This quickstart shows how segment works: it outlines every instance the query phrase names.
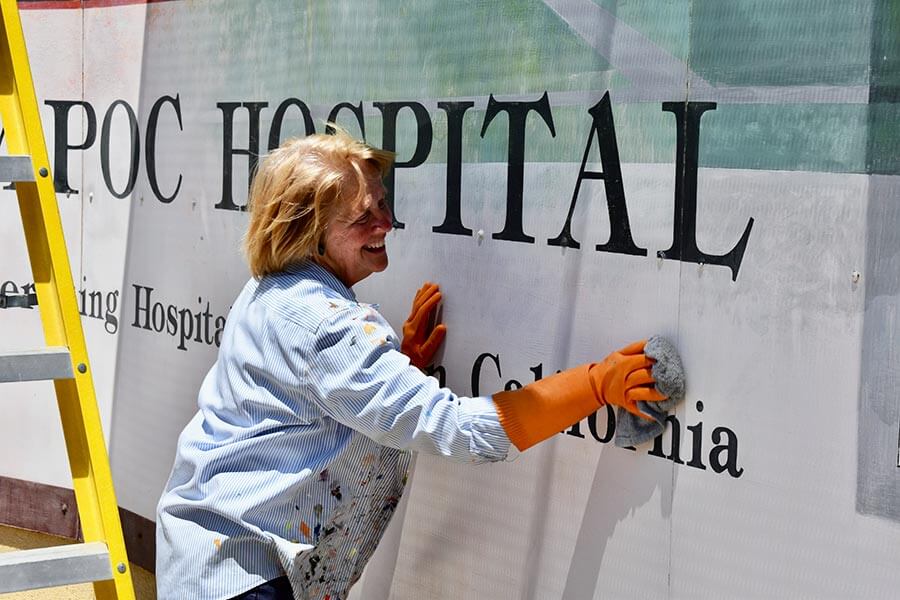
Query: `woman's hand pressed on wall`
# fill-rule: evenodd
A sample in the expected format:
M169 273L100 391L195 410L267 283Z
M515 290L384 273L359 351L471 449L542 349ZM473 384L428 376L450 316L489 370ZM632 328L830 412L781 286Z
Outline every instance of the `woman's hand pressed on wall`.
M411 363L419 369L423 369L432 363L434 356L444 339L447 329L445 325L440 324L430 327L442 297L438 284L427 282L418 291L414 299L411 312L403 327L403 339L401 345L401 351L409 358Z

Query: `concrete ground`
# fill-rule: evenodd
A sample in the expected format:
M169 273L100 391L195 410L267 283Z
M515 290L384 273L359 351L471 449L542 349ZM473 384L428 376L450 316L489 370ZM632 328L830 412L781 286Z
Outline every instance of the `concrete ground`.
M27 549L74 543L68 539L0 525L0 552ZM5 594L0 594L0 599L7 600L88 600L94 597L91 583L82 584ZM152 574L131 563L132 575L137 600L156 600L155 579Z

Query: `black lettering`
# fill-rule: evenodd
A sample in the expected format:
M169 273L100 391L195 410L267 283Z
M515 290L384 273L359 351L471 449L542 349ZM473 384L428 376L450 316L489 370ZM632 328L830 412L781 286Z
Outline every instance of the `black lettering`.
M110 334L115 334L118 329L118 320L116 314L118 303L119 291L115 290L106 294L106 309L104 317L104 329Z
M471 378L472 390L472 396L475 397L480 396L480 378L482 365L486 358L490 358L495 365L497 369L498 376L503 376L500 368L499 355L493 355L487 352L478 356L473 365Z
M607 91L601 100L588 111L594 117L566 220L562 232L555 238L549 240L547 245L580 248L580 243L571 236L571 223L583 179L604 180L610 226L610 236L608 242L596 245L596 250L606 252L640 256L647 256L647 250L636 246L632 237L626 203L609 93ZM595 133L598 141L598 148L603 172L587 171L586 166Z
M137 118L131 106L125 101L120 99L115 101L111 104L104 117L101 132L100 154L101 170L108 191L116 198L123 199L131 193L136 183L139 168L140 150L140 133ZM115 110L119 105L124 108L130 130L131 152L129 167L129 172L125 187L122 192L117 192L113 186L110 161L110 136L112 120Z
M507 195L506 218L504 229L500 232L492 234L493 239L530 243L534 243L534 237L526 235L523 230L523 191L525 144L525 127L528 114L532 111L537 112L548 126L552 136L556 136L548 95L546 91L539 100L531 102L499 102L490 96L480 136L483 138L490 123L499 112L507 112L509 127L508 146Z
M195 319L195 324L194 328L195 334L194 341L200 343L203 341L202 336L202 314L198 309L197 313L193 314L193 318ZM202 303L202 297L198 297L198 303Z
M364 141L366 138L364 117L362 101L358 105L354 105L348 102L343 102L334 106L328 116L327 121L328 125L326 125L325 133L330 135L335 133L335 129L330 124L332 123L337 124L337 117L341 110L350 110L356 118L359 126L361 137Z
M182 181L182 175L178 174L178 179L174 190L168 197L162 193L159 186L156 169L156 143L158 122L161 109L167 103L172 105L175 111L179 130L183 131L179 94L174 97L168 96L163 96L156 100L149 112L145 144L145 157L148 180L151 189L155 197L162 203L171 203L179 192Z
M286 111L292 106L296 106L300 111L304 121L305 133L308 136L315 133L315 126L311 114L307 105L299 99L295 98L288 98L279 105L276 110L271 123L267 147L269 151L276 149L281 143L281 132Z
M153 288L146 287L135 284L132 284L136 294L135 301L135 313L134 320L132 324L133 327L140 327L149 330L151 329L150 320L151 295ZM143 311L144 317L144 321L143 325L140 324L141 312ZM142 291L145 295L144 305L142 307Z
M197 342L203 342L209 345L214 343L213 333L210 329L210 321L212 314L210 311L210 304L207 300L204 310L202 314L203 318L203 338L200 337L199 326L198 327L198 331Z
M166 319L165 309L161 303L155 303L152 307L152 323L154 331L158 333L162 332L166 326L165 317Z
M666 416L666 423L671 425L671 441L670 452L667 457L663 452L663 441L664 433L656 437L652 449L648 452L650 455L671 460L677 464L684 464L680 457L680 424L677 418L673 415Z
M85 101L46 100L45 104L52 107L54 114L54 164L53 171L55 192L60 193L78 193L78 191L70 187L68 180L68 150L84 150L88 148L94 143L96 136L96 114L91 104ZM86 120L86 127L84 140L78 144L70 144L68 137L68 120L69 112L73 106L79 106L83 108Z
M425 368L424 372L428 376L435 377L438 381L440 387L445 387L446 383L446 370L443 366L437 365L433 365Z
M461 217L461 176L462 154L462 129L464 113L475 104L470 101L463 102L439 102L438 107L447 113L448 128L447 139L446 207L445 217L442 224L432 228L432 232L467 236L472 235L473 231L462 224Z
M737 467L738 440L735 433L730 429L726 427L718 427L713 430L711 438L713 443L717 445L710 451L709 462L714 472L720 473L726 470L734 478L739 478L743 473L745 469ZM722 436L727 436L727 440L725 444L720 444ZM723 463L720 456L725 453L725 460Z
M616 426L616 418L614 408L609 404L605 404L606 420L606 428L605 432L602 436L598 434L597 425L597 415L599 411L588 416L588 427L592 436L597 442L604 443L610 442L613 438Z
M90 301L90 311L83 311L82 314L87 313L87 316L98 319L102 317L103 309L103 299L101 291L93 291L88 294Z
M687 427L688 431L690 431L692 435L692 458L688 465L689 466L705 470L706 468L702 461L702 421L695 424L697 425ZM695 405L698 412L703 412L703 403L699 400Z
M692 433L692 457L690 462L688 462L688 466L700 469L705 471L706 467L702 461L702 422L700 422L695 425L686 427Z
M215 325L216 329L214 337L214 342L217 348L221 343L221 338L224 328L227 319L223 316L218 316L215 321Z
M395 171L399 168L413 168L424 163L431 151L433 134L431 119L428 112L422 104L412 101L402 101L400 102L376 102L372 104L381 111L383 119L382 148L394 152L396 151L396 133L397 117L400 110L404 108L409 108L415 116L417 127L417 137L416 146L412 156L409 160L403 161L396 160L384 181L386 192L385 199L393 214L393 227L397 229L404 229L406 225L397 219L395 205Z
M223 114L223 177L222 198L215 208L226 210L246 210L246 205L236 205L232 194L233 156L239 154L248 156L248 190L255 172L259 156L260 112L267 106L268 102L221 102L216 104ZM233 137L234 112L240 107L247 108L249 115L249 122L248 147L244 149L233 148Z
M564 433L578 438L585 439L585 435L581 433L580 426L580 422L576 422L567 430L562 433Z
M700 120L705 111L716 109L716 102L666 102L662 104L662 111L675 113L677 127L675 200L673 238L672 246L667 250L658 252L658 257L694 263L720 265L730 267L732 274L732 280L736 281L742 259L754 220L750 219L738 243L725 255L711 255L701 252L697 246L696 233L697 191L697 172L698 168Z
M178 331L178 308L173 305L168 305L166 312L167 319L166 324L166 330L167 334L174 337Z
M185 341L192 337L194 330L193 316L190 310L185 308L178 311L179 317L180 340L177 348L181 350L186 351Z
M152 324L153 330L160 334L165 328L165 310L162 304L158 303L152 304Z

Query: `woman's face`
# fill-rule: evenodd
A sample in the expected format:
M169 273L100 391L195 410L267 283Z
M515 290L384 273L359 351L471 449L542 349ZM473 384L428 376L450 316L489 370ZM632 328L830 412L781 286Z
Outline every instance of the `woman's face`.
M365 176L365 193L361 200L339 209L327 225L324 242L325 254L317 257L319 262L331 271L346 285L350 287L375 272L382 272L388 265L388 259L385 243L385 236L392 228L392 214L385 201L385 190L378 171L374 166L364 165L362 169Z

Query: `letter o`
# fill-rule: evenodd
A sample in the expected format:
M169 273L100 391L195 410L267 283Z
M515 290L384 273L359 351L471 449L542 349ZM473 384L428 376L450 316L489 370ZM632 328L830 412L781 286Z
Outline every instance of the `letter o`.
M139 169L140 147L140 135L137 118L133 110L127 102L120 99L111 104L104 117L101 132L101 168L103 177L108 190L115 197L121 199L126 197L132 192L135 185ZM124 107L129 124L131 139L131 154L128 178L123 192L117 192L113 185L110 166L110 133L114 111L119 106Z

